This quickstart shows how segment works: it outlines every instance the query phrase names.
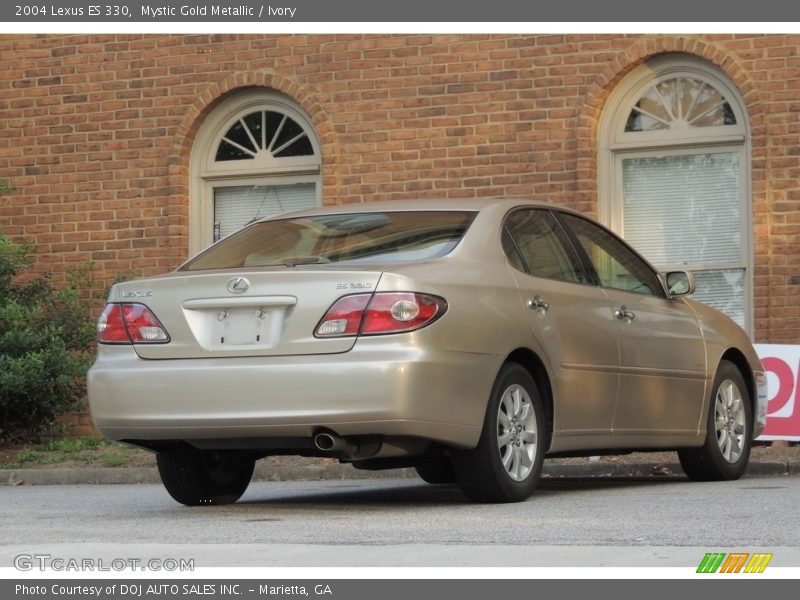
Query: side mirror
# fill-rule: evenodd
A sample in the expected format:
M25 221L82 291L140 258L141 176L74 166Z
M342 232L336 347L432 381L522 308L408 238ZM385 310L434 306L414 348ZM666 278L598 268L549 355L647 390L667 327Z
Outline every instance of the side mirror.
M695 280L692 273L684 271L674 271L666 273L664 277L668 294L671 297L677 297L691 294L695 292L696 288Z

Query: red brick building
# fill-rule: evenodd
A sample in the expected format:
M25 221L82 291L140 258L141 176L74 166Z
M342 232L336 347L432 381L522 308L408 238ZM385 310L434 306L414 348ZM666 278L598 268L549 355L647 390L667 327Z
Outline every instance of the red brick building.
M38 244L40 268L60 272L92 259L98 278L111 281L116 274L151 275L176 267L192 252L256 217L305 205L423 197L507 196L545 200L591 213L623 234L659 267L683 265L696 271L703 298L723 308L764 343L800 343L800 99L800 35L629 36L611 35L334 35L252 36L43 35L0 37L0 180L14 185L14 192L0 196L0 227L6 234Z

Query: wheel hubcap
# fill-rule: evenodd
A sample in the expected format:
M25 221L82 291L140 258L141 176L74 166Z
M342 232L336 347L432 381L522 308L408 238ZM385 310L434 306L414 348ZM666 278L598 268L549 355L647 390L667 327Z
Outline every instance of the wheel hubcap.
M523 387L517 384L513 384L506 389L501 398L498 414L498 447L502 464L509 477L516 481L523 481L530 475L535 461L537 448L537 425L535 413L529 394Z
M715 428L718 445L724 459L730 463L735 463L740 457L743 451L746 431L745 422L745 409L741 392L735 382L726 379L718 388L715 401Z

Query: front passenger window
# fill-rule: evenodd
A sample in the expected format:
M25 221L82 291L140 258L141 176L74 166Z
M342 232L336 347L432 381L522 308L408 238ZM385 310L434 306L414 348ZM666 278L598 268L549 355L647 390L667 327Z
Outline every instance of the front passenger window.
M562 217L588 256L593 265L602 286L640 294L659 296L663 295L662 287L656 274L639 256L611 233L585 219L564 213Z

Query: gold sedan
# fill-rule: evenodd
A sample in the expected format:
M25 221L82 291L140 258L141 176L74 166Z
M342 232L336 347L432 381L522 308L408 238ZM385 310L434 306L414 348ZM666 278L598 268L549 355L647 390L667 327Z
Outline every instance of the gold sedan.
M548 205L513 200L403 202L329 207L261 220L226 238L165 276L114 285L98 325L98 356L89 374L89 394L94 420L105 436L155 450L163 483L176 501L189 505L232 503L247 489L256 459L270 455L332 456L366 470L412 466L430 483L457 482L470 499L483 502L521 501L529 497L537 483L545 456L602 454L629 450L676 449L688 477L700 480L736 479L747 467L751 442L764 428L766 403L766 376L746 334L723 314L687 298L694 290L694 278L687 272L659 273L616 235L578 213Z

